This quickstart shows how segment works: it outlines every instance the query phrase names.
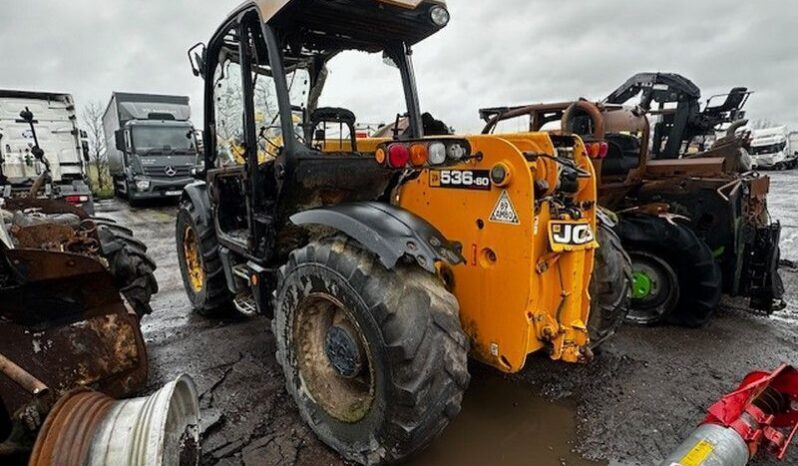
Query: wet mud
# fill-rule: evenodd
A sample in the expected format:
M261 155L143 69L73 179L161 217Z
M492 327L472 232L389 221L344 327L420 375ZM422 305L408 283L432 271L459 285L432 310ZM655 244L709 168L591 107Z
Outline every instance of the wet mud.
M500 376L487 367L472 368L472 384L465 396L462 411L438 440L418 457L408 462L407 466L436 466L447 465L470 466L498 465L509 466L549 465L576 466L600 466L608 463L585 460L575 452L576 436L576 403L572 400L548 401L525 384Z
M549 361L545 356L531 356L523 372L507 378L479 365L473 365L473 381L460 415L438 441L408 464L415 466L438 465L491 465L582 466L608 464L630 466L658 464L703 419L707 407L725 393L732 391L747 372L757 369L772 370L782 362L798 363L798 270L785 268L783 272L790 305L770 318L749 314L742 301L726 300L719 314L706 328L694 330L667 327L645 328L625 326L589 366L573 366ZM202 422L202 464L226 466L257 465L340 465L345 464L305 427L284 388L284 379L274 356L274 341L266 318L213 320L193 315L184 292L177 262L174 227L175 205L155 205L133 210L116 201L100 203L101 215L111 217L134 229L138 238L145 242L159 267L156 274L162 289L153 302L154 314L145 318L143 328L150 360L149 390L154 390L183 372L194 376L201 394ZM798 195L798 171L774 173L771 212L785 226L782 242L785 258L798 262L798 212L793 208ZM798 448L781 463L758 459L752 465L798 464Z

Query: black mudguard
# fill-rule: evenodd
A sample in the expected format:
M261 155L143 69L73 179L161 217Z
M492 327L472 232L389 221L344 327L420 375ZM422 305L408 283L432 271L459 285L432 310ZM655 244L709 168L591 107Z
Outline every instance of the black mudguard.
M413 257L421 267L432 273L436 273L435 262L442 261L454 265L464 262L461 245L453 243L446 239L441 232L425 220L403 209L383 203L371 202L360 202L310 210L293 215L290 220L298 226L320 225L335 229L353 238L379 257L384 266L390 269L395 267L401 257L408 256Z
M213 226L213 223L211 215L211 203L207 183L203 181L197 181L185 186L183 193L181 197L181 201L190 201L195 207L199 216L199 220L206 226Z

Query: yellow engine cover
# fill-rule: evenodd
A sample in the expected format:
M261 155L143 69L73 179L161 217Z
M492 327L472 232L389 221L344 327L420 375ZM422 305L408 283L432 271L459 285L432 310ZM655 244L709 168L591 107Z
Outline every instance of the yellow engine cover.
M596 224L596 177L582 141L576 138L572 159L586 174L578 180L578 191L572 198L582 218L573 218L561 208L557 195L560 167L557 162L539 154L558 155L552 140L547 133L467 137L473 153L480 155L453 167L423 170L416 179L405 184L398 193L398 205L433 223L449 240L461 243L466 263L442 270L460 304L462 326L471 338L473 357L510 374L522 370L528 354L547 349L552 358L569 362L583 362L590 358L586 325L590 307L588 288L593 268ZM509 176L498 185L490 179L490 171L501 164ZM540 200L534 194L537 181Z

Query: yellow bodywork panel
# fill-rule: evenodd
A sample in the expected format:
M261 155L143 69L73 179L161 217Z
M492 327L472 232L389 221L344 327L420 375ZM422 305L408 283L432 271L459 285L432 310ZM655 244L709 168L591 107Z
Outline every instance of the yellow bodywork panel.
M348 138L344 139L338 139L332 138L321 143L319 149L323 152L329 153L344 152L348 153L352 151L352 146L351 142ZM357 148L359 153L367 154L376 152L378 146L383 143L389 142L390 138L361 138L356 140Z
M402 187L398 195L399 205L432 223L450 240L461 243L466 262L443 272L460 304L462 326L472 341L472 351L475 358L509 373L520 371L530 353L546 349L553 359L581 363L589 358L587 323L590 304L588 287L592 272L596 222L596 177L582 142L578 140L573 156L577 165L591 175L581 179L574 203L582 213L581 219L573 219L553 196L557 190L560 167L555 161L535 154L557 155L550 135L543 133L467 137L473 153L482 155L454 167L422 171L419 176ZM483 177L496 165L502 165L509 175L500 187L493 182L479 189L442 186L441 179ZM552 246L553 226L565 226L580 231L577 247L560 248ZM534 197L536 180L541 199Z

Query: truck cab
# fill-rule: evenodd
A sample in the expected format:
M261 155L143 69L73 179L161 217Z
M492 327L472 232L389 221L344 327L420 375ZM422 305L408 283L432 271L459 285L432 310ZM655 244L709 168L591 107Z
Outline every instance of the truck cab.
M798 163L798 160L791 149L791 143L788 130L785 126L780 127L757 130L752 131L752 138L750 154L754 168L771 169L778 169L795 168Z
M87 182L86 165L89 159L88 143L84 132L79 130L73 97L67 94L5 90L0 90L0 198L28 196L34 184L45 172L45 163L34 156L34 146L38 143L50 167L50 174L34 196L61 199L93 213L93 198ZM27 109L33 114L33 127L19 115Z
M125 198L132 204L143 200L176 197L180 195L184 186L193 181L192 173L197 161L197 142L194 128L190 121L190 110L188 97L114 93L103 120L107 140L109 168L114 181L115 193Z

